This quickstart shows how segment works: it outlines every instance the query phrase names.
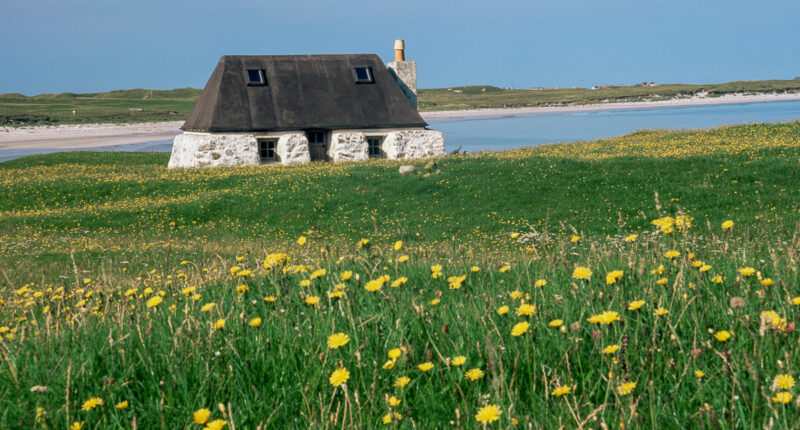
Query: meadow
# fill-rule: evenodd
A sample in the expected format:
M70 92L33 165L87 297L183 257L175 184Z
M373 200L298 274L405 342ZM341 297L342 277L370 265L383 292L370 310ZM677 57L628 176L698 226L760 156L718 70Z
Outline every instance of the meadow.
M798 428L797 357L800 352L798 264L800 241L800 122L733 126L701 131L641 131L616 138L416 161L418 173L402 176L395 161L175 171L166 170L167 154L127 153L64 153L23 158L0 164L0 423L7 428L210 428L553 428Z
M418 96L419 110L427 111L579 105L615 102L653 101L689 97L700 94L712 97L735 94L797 93L800 89L800 79L788 80L742 81L714 84L663 84L645 87L639 85L625 86L606 86L596 89L580 88L516 89L504 89L492 85L426 89L420 89ZM192 88L168 90L137 89L94 93L66 93L29 96L17 93L0 94L0 126L13 126L101 123L121 123L184 120L188 115L203 90Z

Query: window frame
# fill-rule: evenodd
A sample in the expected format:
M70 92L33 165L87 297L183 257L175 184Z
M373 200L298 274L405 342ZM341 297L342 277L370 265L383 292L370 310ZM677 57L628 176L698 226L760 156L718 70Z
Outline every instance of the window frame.
M363 65L365 66L353 66L353 73L354 79L356 84L370 84L374 83L374 75L370 66ZM358 69L364 69L368 75L366 79L359 78Z
M277 139L257 139L258 147L258 154L260 163L272 163L279 162L280 158L277 152ZM272 151L272 156L264 156L263 154L266 149L267 154Z
M267 86L267 82L266 77L265 70L260 68L246 68L245 71L245 75L247 82L247 86ZM259 75L260 81L256 82L252 81L250 74L251 71L257 71Z
M365 136L365 140L367 144L367 154L369 159L378 158L385 158L385 154L382 148L382 145L384 138L383 136L372 135L370 136ZM377 153L373 153L372 148L370 145L370 141L377 141Z

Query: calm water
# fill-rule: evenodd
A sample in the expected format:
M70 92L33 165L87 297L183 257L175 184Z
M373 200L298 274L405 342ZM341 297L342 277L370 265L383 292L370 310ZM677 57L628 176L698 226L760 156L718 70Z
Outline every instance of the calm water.
M774 102L659 108L635 109L532 115L512 117L428 121L431 127L442 131L445 136L446 148L449 152L461 147L463 151L471 152L532 146L555 142L565 142L617 136L641 129L682 129L705 128L728 124L800 120L800 101L778 101Z
M496 118L476 118L428 121L431 127L442 131L445 136L446 150L450 152L459 148L463 151L499 150L557 142L566 142L616 136L641 129L679 129L704 128L738 123L791 121L800 119L800 100L786 101L683 107L674 107L618 110L513 116ZM171 151L171 140L77 150L110 151L167 152ZM0 150L0 162L28 155L62 151L61 149L40 149L36 150Z

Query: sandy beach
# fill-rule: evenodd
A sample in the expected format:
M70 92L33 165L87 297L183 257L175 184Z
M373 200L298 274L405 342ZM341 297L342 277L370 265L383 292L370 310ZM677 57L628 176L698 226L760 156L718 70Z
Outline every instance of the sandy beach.
M158 141L169 140L179 133L182 121L126 124L87 124L29 127L0 127L0 150L86 149ZM699 97L683 98L660 101L653 101L546 107L452 111L420 112L424 119L429 121L488 117L502 117L543 114L632 109L747 103L794 100L800 100L800 93L792 94L731 95L717 97Z

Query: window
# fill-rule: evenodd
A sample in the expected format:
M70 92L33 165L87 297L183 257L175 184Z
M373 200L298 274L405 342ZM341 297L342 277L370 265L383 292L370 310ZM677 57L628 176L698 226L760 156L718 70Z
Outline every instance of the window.
M308 132L307 133L307 138L309 143L312 144L320 144L324 143L324 132L320 131L310 131Z
M248 85L253 86L257 86L266 85L265 73L263 69L247 69L246 72Z
M355 83L374 83L372 72L370 67L354 67Z
M381 146L382 140L380 137L367 137L368 154L369 158L382 158L383 154Z
M261 162L273 162L278 161L278 156L276 151L277 141L273 140L259 140L258 143L259 153L259 157Z

